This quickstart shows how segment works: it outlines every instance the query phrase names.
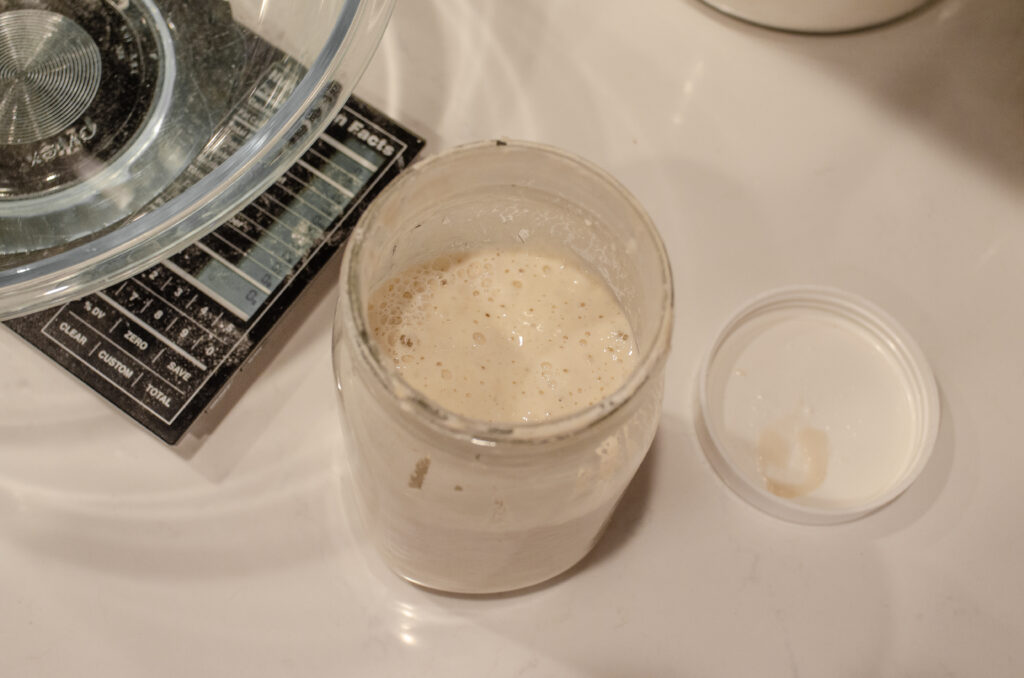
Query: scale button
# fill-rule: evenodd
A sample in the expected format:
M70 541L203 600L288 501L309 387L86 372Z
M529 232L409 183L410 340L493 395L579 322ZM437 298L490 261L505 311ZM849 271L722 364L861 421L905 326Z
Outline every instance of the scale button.
M225 319L225 314L220 305L215 303L203 296L198 299L189 309L190 319L209 331L215 333L221 332L222 326L227 331L234 329L234 325Z
M91 295L70 303L67 307L69 312L94 329L102 333L107 333L122 315L97 295Z
M171 281L164 290L167 295L168 300L175 304L179 309L187 309L197 298L197 294L194 288L186 283L177 281Z
M160 379L148 374L138 381L133 388L133 393L138 399L164 419L169 421L173 419L184 401L184 397L176 390Z
M202 339L192 348L191 353L208 365L218 362L225 354L227 347L221 342L215 339Z
M67 350L79 356L86 356L96 343L95 334L86 323L65 307L45 329L45 333Z
M179 319L180 314L167 304L158 299L153 299L143 312L139 314L140 318L146 322L157 331L164 332L173 325Z
M191 361L172 350L166 350L154 361L153 368L158 375L184 391L190 392L197 388L205 376L205 372Z
M135 279L143 281L149 288L159 291L172 279L173 275L167 268L162 265L157 265L139 274Z
M144 361L148 361L156 355L163 346L157 338L137 324L129 321L125 320L115 327L113 332L108 335L122 349L128 353Z
M139 316L152 301L153 297L149 292L137 284L130 280L114 290L113 298L130 312Z
M208 341L211 337L210 332L204 328L198 325L192 320L183 316L180 321L175 324L168 333L168 337L177 345L194 357L201 361L206 362L206 359L200 356L196 351L196 347L203 342Z
M140 374L145 371L137 362L120 350L104 340L93 355L93 366L110 380L116 384L127 387L136 382Z
M191 304L187 308L182 310L183 318L171 328L168 334L175 342L184 347L191 348L201 336L215 336L226 342L235 341L240 335L242 330L230 320L231 316L222 306L201 292L196 292ZM187 324L191 327L185 334L181 334L182 324Z

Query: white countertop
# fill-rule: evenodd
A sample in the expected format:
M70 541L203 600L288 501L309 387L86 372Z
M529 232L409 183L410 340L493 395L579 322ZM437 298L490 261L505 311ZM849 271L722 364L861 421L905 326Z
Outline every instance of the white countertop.
M843 37L796 36L749 27L690 0L584 1L404 0L357 93L428 138L427 153L479 138L503 136L549 142L584 155L618 176L645 204L666 238L676 277L677 315L663 421L655 444L597 550L569 574L526 593L480 599L436 595L408 585L386 571L347 520L339 479L341 446L329 357L335 285L333 272L320 277L234 390L179 448L169 448L5 329L0 341L0 676L250 676L590 676L1024 676L1024 451L1019 432L1024 410L1024 4L1016 0L941 0L904 22ZM854 524L804 528L767 517L732 495L711 469L696 441L692 408L697 366L719 326L740 303L766 289L794 283L830 284L863 295L889 311L917 338L937 375L944 412L937 447L920 480L892 505Z

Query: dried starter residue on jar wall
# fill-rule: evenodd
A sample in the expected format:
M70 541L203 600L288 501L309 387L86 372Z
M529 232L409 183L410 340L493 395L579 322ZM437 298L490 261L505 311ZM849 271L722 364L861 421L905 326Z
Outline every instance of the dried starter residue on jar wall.
M417 489L421 489L427 473L429 469L431 461L429 456L426 456L419 459L416 464L414 470L410 476L408 484L410 488Z

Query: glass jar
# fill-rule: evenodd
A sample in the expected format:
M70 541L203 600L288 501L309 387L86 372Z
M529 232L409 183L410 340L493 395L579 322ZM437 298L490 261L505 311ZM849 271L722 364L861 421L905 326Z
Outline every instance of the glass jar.
M658 426L673 317L672 280L668 257L653 223L637 201L605 171L562 151L530 142L483 142L451 150L410 168L378 197L353 231L343 259L333 341L334 365L346 438L345 449L362 518L385 561L402 577L426 587L461 593L493 593L534 585L565 571L586 555L599 538L624 491L646 454ZM615 392L593 405L560 418L525 424L498 424L470 419L442 408L402 380L389 357L382 355L369 333L367 305L370 292L381 282L420 262L481 246L557 249L571 253L604 279L622 306L631 325L639 352L635 370Z

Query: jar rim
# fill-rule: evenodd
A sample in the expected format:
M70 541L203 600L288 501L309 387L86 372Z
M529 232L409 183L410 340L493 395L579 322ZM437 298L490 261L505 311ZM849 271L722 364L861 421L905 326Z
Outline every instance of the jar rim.
M590 161L553 146L529 141L498 139L460 145L415 163L380 193L360 219L350 237L342 259L339 294L347 295L349 311L342 320L348 330L353 332L357 355L370 369L379 385L400 409L416 414L417 420L437 432L469 443L483 450L494 447L521 444L530 446L562 440L593 426L617 412L662 368L670 346L673 319L674 297L672 271L664 243L652 220L635 196L610 174ZM352 262L360 256L375 215L387 203L398 198L403 186L415 175L422 174L470 155L523 151L556 157L570 162L614 193L636 214L643 230L654 245L662 280L663 308L648 351L620 387L596 403L556 418L533 422L496 422L467 417L443 407L409 384L388 361L383 361L367 327L356 267Z

